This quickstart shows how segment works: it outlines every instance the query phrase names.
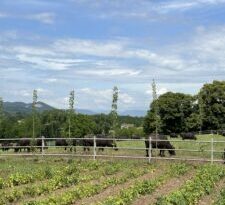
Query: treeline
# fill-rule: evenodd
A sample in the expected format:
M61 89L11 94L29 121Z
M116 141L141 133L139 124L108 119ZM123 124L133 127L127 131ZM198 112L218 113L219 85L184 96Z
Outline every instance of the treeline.
M35 113L35 118L33 114L27 115L20 113L14 115L4 114L3 118L0 111L0 138L27 137L33 136L33 119L35 122L35 130L34 128L35 137L43 136L48 137L67 137L71 136L76 137L82 137L88 134L98 134L103 133L107 135L113 132L113 136L118 137L141 137L150 133L158 132L166 134L192 131L215 130L225 130L225 81L213 81L213 83L205 84L196 95L192 95L181 93L168 92L160 96L152 102L145 118L141 117L119 116L117 118L116 127L112 126L114 122L110 115L103 114L95 115L89 115L77 114L73 112L69 114L67 110L57 110L45 111L41 113ZM134 125L132 126L121 129L123 123Z
M194 96L182 93L176 93L168 92L158 97L158 99L152 102L150 108L146 117L144 121L144 132L147 134L155 132L157 127L158 131L166 134L173 133L178 133L191 131L212 130L225 130L225 81L213 81L213 83L205 84L200 90L198 94Z
M35 124L34 131L35 137L44 136L48 138L53 137L69 137L69 123L68 112L64 110L59 110L55 109L55 110L40 112L42 113L36 113L34 118ZM111 131L112 121L110 115L103 114L95 115L88 115L72 113L72 116L70 113L70 135L74 137L83 137L88 134L95 134L104 133L107 135L109 135ZM33 137L33 114L28 114L18 113L13 115L5 113L4 118L2 118L0 125L0 138L28 137ZM140 128L136 128L143 125L144 117L118 116L117 122L117 126L115 132L116 137L131 137L140 133ZM120 129L122 123L133 124L134 128L124 129Z

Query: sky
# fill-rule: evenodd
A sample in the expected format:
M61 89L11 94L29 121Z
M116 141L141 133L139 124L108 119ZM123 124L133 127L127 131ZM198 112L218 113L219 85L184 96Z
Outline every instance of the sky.
M0 95L4 101L14 101L31 102L33 88L38 90L38 100L42 101L57 108L67 108L70 90L75 90L75 108L99 111L111 111L112 90L115 85L119 88L119 96L118 107L119 111L128 110L148 110L152 98L151 83L154 78L156 82L158 96L168 91L197 94L202 85L217 80L224 80L225 74L225 0L78 0L0 0Z

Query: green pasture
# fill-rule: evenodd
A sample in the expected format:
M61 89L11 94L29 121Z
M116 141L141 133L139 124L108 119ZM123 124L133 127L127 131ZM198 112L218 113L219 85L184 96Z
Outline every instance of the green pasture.
M197 135L197 140L183 140L179 137L180 138L173 138L167 137L176 149L176 156L173 157L181 158L185 159L186 158L194 158L211 159L211 151L212 145L211 140L214 139L213 148L214 152L213 155L214 159L221 160L225 146L225 142L225 137L218 135ZM98 149L96 150L96 154L104 157L104 155L117 156L128 156L145 157L146 152L145 148L145 144L143 140L137 140L133 141L129 140L123 141L118 140L117 142L118 152L112 148L106 148L102 151ZM76 151L71 152L68 147L66 151L63 147L56 147L52 146L54 147L50 147L44 151L47 154L67 154L82 155L93 155L94 151L92 147L89 151L84 152L82 147L76 147ZM153 150L153 156L158 156L160 150ZM0 156L5 153L14 154L13 150L6 152L0 152ZM41 153L37 149L34 153ZM167 150L166 152L166 156L169 157ZM216 142L218 141L224 141L224 142Z

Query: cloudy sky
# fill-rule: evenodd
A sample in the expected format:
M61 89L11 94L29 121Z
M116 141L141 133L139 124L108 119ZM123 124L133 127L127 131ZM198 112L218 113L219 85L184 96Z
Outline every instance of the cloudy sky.
M156 80L159 94L169 91L190 93L195 94L204 83L210 82L215 79L220 80L225 79L225 0L15 0L0 0L0 95L6 101L15 101L32 102L32 89L38 89L38 99L58 108L66 108L68 103L68 94L74 88L76 95L76 107L94 110L110 110L113 86L117 85L120 91L119 98L119 110L138 109L147 110L151 99L151 83L153 78Z

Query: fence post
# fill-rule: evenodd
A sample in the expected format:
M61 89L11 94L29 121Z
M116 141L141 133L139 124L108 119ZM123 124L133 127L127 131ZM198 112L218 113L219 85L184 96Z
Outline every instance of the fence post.
M150 164L151 162L151 161L152 155L151 157L152 153L151 150L152 152L152 146L151 142L152 140L150 136L149 139L149 147L148 152L149 158L148 159Z
M42 158L44 154L44 149L45 145L44 140L44 136L42 136L41 139L41 148Z
M214 140L215 139L211 138L211 164L213 164L214 158Z
M94 134L94 143L93 150L94 154L93 152L94 155L93 156L94 161L96 158L96 136Z

